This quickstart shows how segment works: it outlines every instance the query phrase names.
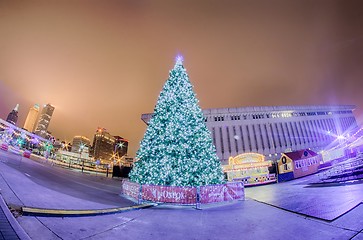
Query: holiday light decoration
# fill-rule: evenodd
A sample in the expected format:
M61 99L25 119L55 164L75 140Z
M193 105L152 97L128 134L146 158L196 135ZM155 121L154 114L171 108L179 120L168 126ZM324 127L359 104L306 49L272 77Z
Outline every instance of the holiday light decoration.
M197 186L213 184L220 184L224 182L224 177L221 165L216 153L209 131L205 125L202 111L198 104L197 100L188 76L186 70L183 65L183 58L178 56L174 67L169 73L169 78L166 82L160 94L155 107L153 116L150 122L136 155L137 162L135 162L134 167L129 175L131 180L140 184L165 185L174 186Z

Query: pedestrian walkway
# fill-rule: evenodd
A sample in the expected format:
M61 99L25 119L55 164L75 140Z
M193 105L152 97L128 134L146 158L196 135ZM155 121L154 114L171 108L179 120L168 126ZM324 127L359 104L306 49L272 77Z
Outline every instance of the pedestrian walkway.
M205 239L214 240L225 239L229 240L270 239L291 239L328 240L332 239L353 240L363 240L363 205L361 204L347 212L346 206L362 200L362 184L354 184L325 187L311 186L310 181L314 176L294 180L287 183L282 183L250 188L245 188L247 200L216 207L209 207L202 210L196 210L192 207L171 207L163 205L131 211L125 211L109 214L103 214L80 216L83 210L91 210L95 213L100 209L120 207L133 206L134 204L118 195L120 190L111 188L107 192L99 189L108 187L106 183L113 183L112 179L100 180L96 182L91 181L91 177L75 173L71 173L77 176L74 184L57 184L53 181L56 176L62 176L66 179L73 178L62 169L41 166L37 163L33 165L26 163L32 160L24 160L20 166L9 163L0 163L0 181L2 209L6 216L16 235L15 239L34 239L38 240L61 239L121 239L125 240L142 239L167 239L180 240ZM82 210L72 217L56 216L34 214L22 215L14 219L2 198L9 204L20 206L36 207L44 209ZM321 220L325 218L309 217L318 210L323 210L324 217L332 220ZM77 194L83 189L88 189L89 195ZM115 198L102 199L107 194L115 194ZM75 187L76 183L83 183L71 192L68 187ZM334 215L329 213L330 206L334 206ZM10 235L1 239L12 239ZM344 211L335 216L336 211ZM263 201L257 199L261 197Z
M19 239L19 238L15 231L9 222L2 208L0 210L0 240L14 240Z
M246 188L246 196L258 201L299 214L308 216L324 220L331 221L336 219L359 205L363 202L363 183L344 185L339 186L337 185L310 184L316 182L318 177L317 175L311 175L306 177L287 182L277 184L261 186L257 188Z
M15 240L19 239L26 240L30 239L23 229L16 220L8 208L1 194L0 195L0 240ZM1 193L1 188L0 191Z

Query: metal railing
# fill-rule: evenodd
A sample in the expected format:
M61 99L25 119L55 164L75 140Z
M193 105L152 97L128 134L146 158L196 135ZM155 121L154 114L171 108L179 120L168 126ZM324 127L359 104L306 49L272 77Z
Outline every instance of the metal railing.
M360 155L355 158L350 159L344 162L340 163L325 171L318 174L319 177L321 181L345 181L359 178L363 177L363 156Z

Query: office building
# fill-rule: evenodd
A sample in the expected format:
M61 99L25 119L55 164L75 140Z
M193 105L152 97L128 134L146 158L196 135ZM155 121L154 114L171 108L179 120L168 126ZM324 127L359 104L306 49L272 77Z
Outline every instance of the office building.
M83 146L82 148L82 152L87 152L88 154L88 150L90 146L90 141L87 137L81 136L76 136L73 138L71 151L75 153L79 153L81 149L81 146Z
M338 105L336 106L282 106L260 107L225 108L213 109L207 109L203 110L206 125L210 131L217 154L223 164L228 164L229 157L234 157L242 153L247 153L251 152L258 153L265 155L267 159L275 160L280 158L281 153L301 150L302 149L310 149L316 152L326 149L333 145L344 135L348 136L353 133L358 129L357 123L353 111L356 107L352 105ZM153 114L142 114L142 120L147 124Z
M27 117L25 121L24 128L25 129L30 132L33 132L35 129L36 124L39 112L39 106L40 105L36 104L32 107L31 107L28 113Z
M93 143L91 149L90 154L95 160L100 160L104 163L110 163L122 157L127 155L128 145L128 140L122 137L118 136L112 136L106 129L102 128L98 128L94 136Z
M115 140L115 144L114 148L116 153L117 153L118 157L121 157L127 155L128 145L128 140L125 139L125 138L118 136L114 136Z
M112 160L114 149L115 143L115 139L106 129L102 128L98 128L94 136L91 153L90 153L94 159L99 160L104 163L110 163Z
M15 108L8 114L6 121L14 125L16 125L18 118L18 112L19 104L17 104Z
M46 104L43 108L35 131L35 135L36 133L37 135L45 138L47 136L47 132L49 125L51 119L55 108L51 105L50 104Z

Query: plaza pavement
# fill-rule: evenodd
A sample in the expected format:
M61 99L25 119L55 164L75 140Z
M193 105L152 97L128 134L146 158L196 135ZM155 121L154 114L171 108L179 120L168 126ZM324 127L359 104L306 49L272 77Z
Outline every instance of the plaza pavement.
M316 187L308 184L314 180L314 175L289 182L250 188L246 188L246 200L222 205L204 206L202 210L197 210L191 206L185 207L180 206L160 205L155 207L104 215L73 217L30 216L20 215L14 218L6 206L2 204L3 213L0 212L0 219L4 219L4 215L9 224L4 232L0 226L1 233L11 234L10 225L17 237L2 239L175 239L345 239L363 239L363 208L361 195L363 191L363 184L351 184L321 187ZM7 161L0 161L0 192L7 205L14 208L25 206L54 209L106 209L118 207L118 203L113 204L96 202L75 197L60 191L56 191L36 180L26 176L20 170Z

